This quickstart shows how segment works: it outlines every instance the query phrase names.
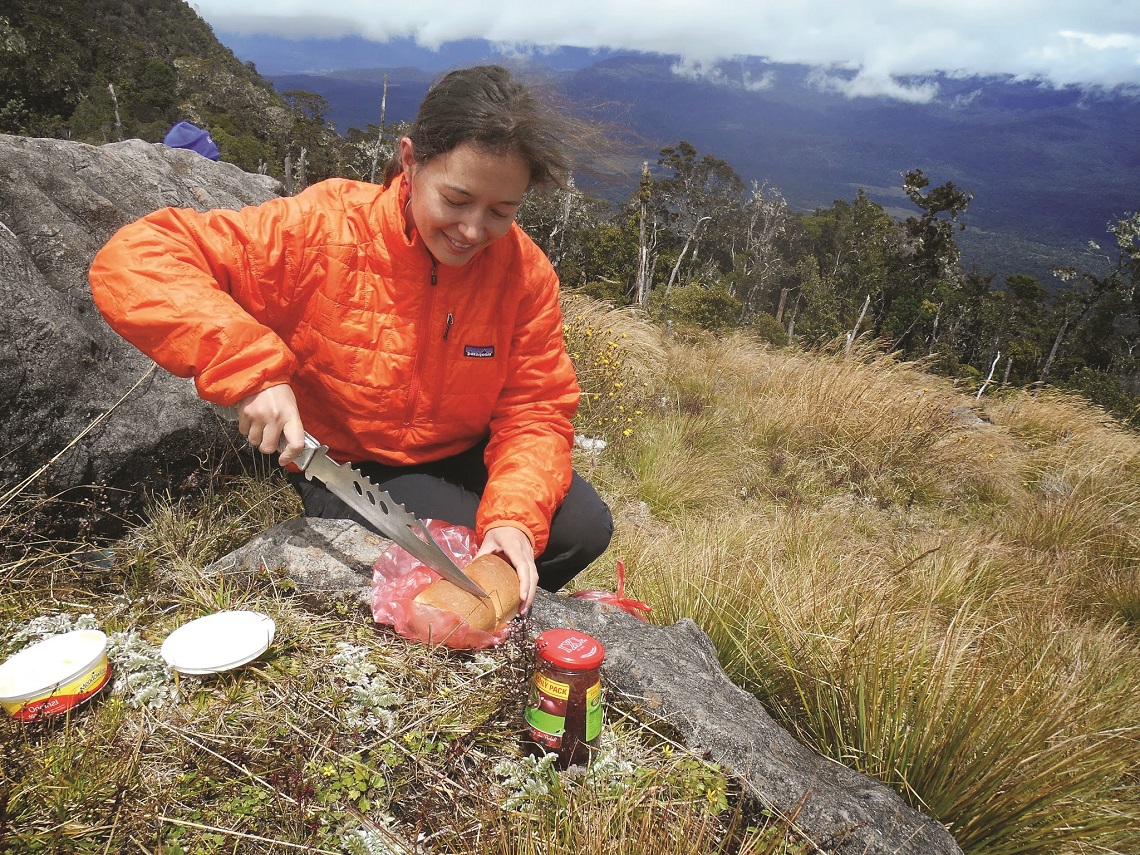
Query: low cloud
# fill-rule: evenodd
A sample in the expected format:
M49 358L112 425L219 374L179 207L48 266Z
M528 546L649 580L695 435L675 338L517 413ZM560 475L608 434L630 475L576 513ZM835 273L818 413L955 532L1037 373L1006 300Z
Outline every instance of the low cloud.
M851 99L863 97L883 97L910 103L929 103L938 95L939 87L934 82L908 83L901 82L890 75L870 74L861 71L853 77L818 70L807 77L809 84L825 92L833 92Z
M288 39L335 39L361 34L361 23L353 18L335 15L324 16L314 13L291 16L279 16L268 14L219 14L204 18L216 28L230 34L245 36L262 34L276 36ZM397 37L394 32L390 37ZM404 35L414 35L410 32Z
M708 63L683 57L672 66L671 70L675 75L696 81L729 87L740 88L750 91L761 91L771 88L775 82L775 72L767 71L757 76L742 64L725 62L721 63Z
M1125 33L1094 34L1067 30L1059 33L1062 38L1078 41L1083 47L1096 51L1121 51L1135 55L1140 52L1140 37Z
M958 95L953 98L950 105L953 108L965 108L971 106L974 102L978 100L982 93L982 89L975 89L968 93Z

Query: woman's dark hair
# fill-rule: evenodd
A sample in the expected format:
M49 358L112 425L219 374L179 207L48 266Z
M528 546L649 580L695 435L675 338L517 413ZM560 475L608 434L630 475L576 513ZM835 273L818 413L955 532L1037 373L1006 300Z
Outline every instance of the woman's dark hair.
M515 80L509 71L501 66L489 65L450 72L433 85L419 107L418 113L408 132L417 162L424 163L465 143L494 154L518 154L530 167L530 186L539 187L553 184L565 188L572 164L564 146L569 123L561 114L538 98L532 90ZM402 169L398 150L386 167L383 181L386 186Z

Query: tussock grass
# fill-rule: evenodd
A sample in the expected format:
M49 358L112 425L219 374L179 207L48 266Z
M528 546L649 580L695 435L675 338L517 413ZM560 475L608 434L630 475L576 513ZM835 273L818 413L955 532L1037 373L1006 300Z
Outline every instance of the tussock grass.
M1131 696L1093 690L1089 683L1056 667L1054 645L1032 650L1001 645L967 605L947 628L925 616L877 610L852 615L845 625L788 625L775 620L770 643L795 691L774 700L778 710L819 750L894 785L915 805L949 822L964 849L986 852L1053 851L1064 842L1127 832L1134 822L1114 809L1119 786L1135 761L1127 751L1135 736L1119 728L1135 705ZM1133 697L1138 686L1127 665L1117 661L1115 678L1128 683ZM1076 812L1083 816L1078 828L1070 825Z
M605 855L612 853L634 851L648 855L679 855L732 852L742 855L787 855L811 852L806 844L797 842L773 827L741 829L739 817L731 816L728 826L704 813L661 801L652 787L645 786L642 792L631 796L625 793L620 800L598 798L592 793L584 799L568 799L564 809L554 814L544 813L528 815L515 822L506 822L502 814L489 818L486 837L479 839L469 848L455 851L492 855ZM668 837L660 833L662 826L673 829Z
M921 369L866 350L845 357L830 350L807 354L769 348L740 337L674 344L668 352L669 382L652 415L655 424L680 426L647 430L608 464L632 477L617 505L622 519L612 552L626 558L630 592L654 605L657 622L690 616L709 632L731 677L755 692L784 723L818 751L886 781L915 806L944 820L968 853L1133 851L1139 843L1140 685L1136 624L1140 545L1137 539L1140 439L1077 399L1047 392L1019 392L980 401ZM601 584L606 574L596 569L581 584Z
M689 512L707 512L722 504L726 497L747 492L751 467L748 453L725 453L741 450L735 440L737 432L732 424L707 414L695 415L677 413L648 416L642 431L645 441L626 451L625 461L638 485L638 497L645 502L657 517L667 520L679 518Z
M948 382L865 349L850 357L826 351L809 354L769 348L738 334L701 349L681 347L674 352L670 363L687 367L670 372L676 411L693 412L714 404L718 418L730 417L740 426L736 441L760 454L774 478L766 479L767 488L779 497L840 488L880 505L944 502L1002 503L1017 483L1017 473L1008 462L1008 443L985 429L971 401L955 393Z
M895 787L910 804L944 821L968 853L1128 853L1140 851L1140 538L1140 438L1074 398L1047 392L1013 392L982 398L865 346L850 354L772 349L743 335L669 340L631 313L572 296L565 305L566 334L586 395L577 430L610 444L576 451L576 466L606 495L618 522L611 549L574 586L613 588L615 559L626 560L628 595L650 602L656 623L691 617L709 633L727 670L807 745ZM116 544L53 544L24 539L0 563L0 619L5 639L45 613L73 620L90 613L150 680L145 657L172 627L201 613L239 605L267 611L278 625L271 653L246 669L212 678L163 679L99 698L67 718L24 726L0 720L0 837L16 852L713 852L796 853L807 850L783 822L760 812L723 775L611 705L603 757L589 773L559 774L519 754L519 717L529 652L515 643L483 654L459 654L404 642L345 605L316 607L268 575L244 588L201 574L201 566L298 508L280 481L260 475L190 502L156 501L147 523Z

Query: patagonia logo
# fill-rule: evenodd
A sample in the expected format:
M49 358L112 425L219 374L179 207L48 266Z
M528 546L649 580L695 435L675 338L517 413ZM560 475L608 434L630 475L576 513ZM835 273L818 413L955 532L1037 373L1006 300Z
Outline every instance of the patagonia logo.
M482 346L466 345L464 348L464 356L474 358L493 358L495 351L494 346Z

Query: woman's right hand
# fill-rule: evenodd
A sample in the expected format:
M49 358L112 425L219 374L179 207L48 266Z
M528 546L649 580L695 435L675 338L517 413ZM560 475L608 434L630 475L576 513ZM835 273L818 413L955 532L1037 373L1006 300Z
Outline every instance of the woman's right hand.
M236 405L239 429L251 445L268 455L278 451L284 436L288 446L280 454L279 461L282 466L291 462L304 450L304 430L300 417L294 393L288 384L273 386L242 399Z

